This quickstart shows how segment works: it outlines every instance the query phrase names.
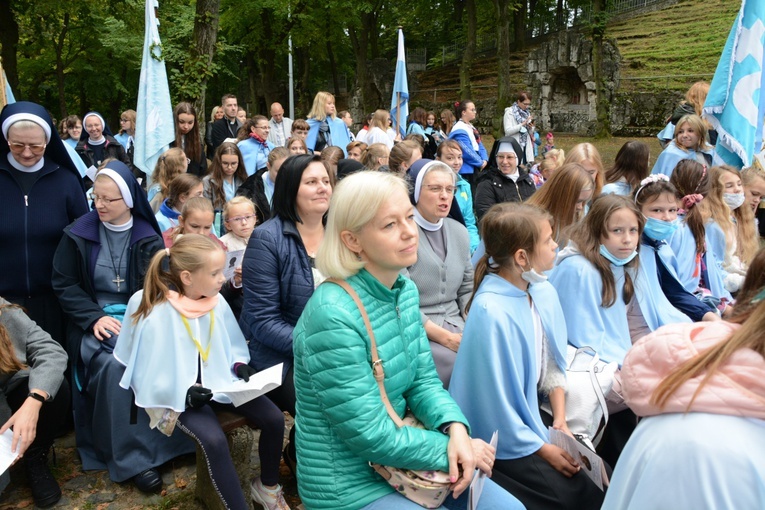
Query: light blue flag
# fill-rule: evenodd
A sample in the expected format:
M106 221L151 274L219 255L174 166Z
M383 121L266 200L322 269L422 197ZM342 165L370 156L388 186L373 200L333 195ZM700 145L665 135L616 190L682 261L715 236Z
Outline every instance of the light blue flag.
M742 6L732 28L724 48L703 109L705 116L718 132L715 160L740 168L751 165L753 156L760 151L762 145L763 119L765 113L764 66L763 36L765 36L765 0L742 0Z
M8 81L7 76L3 69L3 81L5 89L5 94L6 104L11 104L16 102L15 97Z
M392 122L394 130L398 130L402 139L406 136L406 130L407 120L409 113L409 97L406 66L405 55L404 37L402 29L398 30L398 51L396 68L391 105L390 109Z
M155 9L158 5L156 0L146 0L145 21L145 36L136 112L134 164L144 172L149 179L159 158L174 139L173 115L167 76L158 29L159 24L155 14Z

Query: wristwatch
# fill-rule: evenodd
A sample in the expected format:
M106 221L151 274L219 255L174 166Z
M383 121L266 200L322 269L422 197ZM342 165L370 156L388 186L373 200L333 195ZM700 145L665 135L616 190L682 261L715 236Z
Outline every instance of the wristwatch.
M29 392L27 397L30 398L37 400L42 403L44 403L48 400L45 397L37 393L31 392Z

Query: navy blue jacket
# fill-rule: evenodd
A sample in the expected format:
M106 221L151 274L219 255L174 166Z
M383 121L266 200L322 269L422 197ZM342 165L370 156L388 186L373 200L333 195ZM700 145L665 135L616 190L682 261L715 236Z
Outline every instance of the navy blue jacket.
M659 283L666 297L673 306L688 316L692 321L697 322L701 321L704 315L709 312L714 312L715 310L698 299L684 288L681 282L677 280L665 265L658 253L658 247L665 241L656 241L643 234L642 239L642 243L653 248L658 274Z
M61 167L46 156L44 167L39 171L39 176L26 197L11 171L5 152L0 154L0 259L3 265L3 275L0 279L0 295L6 298L18 298L33 297L52 293L51 276L53 255L67 225L87 212L88 208L80 176L75 170Z
M309 259L295 223L275 216L253 231L244 256L242 269L244 296L244 303L239 324L249 344L251 359L250 364L259 371L279 363L284 362L284 375L293 364L292 337L293 330L306 304L314 291L314 281Z

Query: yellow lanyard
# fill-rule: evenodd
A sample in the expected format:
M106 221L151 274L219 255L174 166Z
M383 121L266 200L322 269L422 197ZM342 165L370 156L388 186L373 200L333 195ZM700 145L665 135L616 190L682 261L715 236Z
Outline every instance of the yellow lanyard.
M204 364L206 366L209 355L211 349L212 341L212 337L215 319L214 314L214 310L210 310L210 326L209 339L207 347L203 351L200 341L196 339L192 333L189 322L186 317L181 314L181 318L188 333L200 355Z

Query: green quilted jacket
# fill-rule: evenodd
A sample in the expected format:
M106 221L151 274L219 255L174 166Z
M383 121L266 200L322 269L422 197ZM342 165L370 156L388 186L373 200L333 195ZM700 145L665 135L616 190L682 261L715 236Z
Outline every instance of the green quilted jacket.
M448 471L447 447L448 437L437 430L442 424L455 421L467 424L467 420L439 381L420 317L418 292L413 281L401 276L389 290L364 269L347 280L359 295L370 318L385 371L385 387L390 400L401 417L408 406L429 430L406 427L398 429L385 410L371 370L370 342L360 313L351 297L336 284L323 283L310 299L294 331L294 373L297 398L296 437L299 493L307 510L327 509L340 510L358 509L394 490L368 465L368 461L405 468Z

